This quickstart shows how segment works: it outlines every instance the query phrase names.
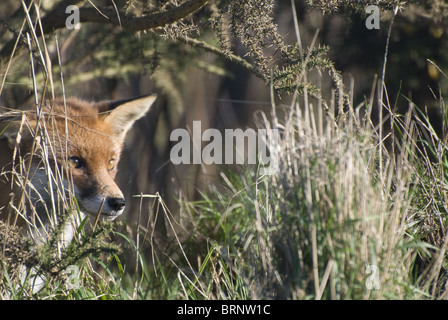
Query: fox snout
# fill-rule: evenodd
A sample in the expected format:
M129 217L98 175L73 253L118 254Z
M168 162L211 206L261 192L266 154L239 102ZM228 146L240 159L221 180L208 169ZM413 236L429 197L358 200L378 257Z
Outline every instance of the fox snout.
M108 220L113 220L124 212L126 202L124 198L114 198L116 197L110 198L111 197L107 198L106 197L103 207L106 210L102 210L101 213L104 218Z
M109 220L113 220L124 212L126 201L120 189L114 181L112 177L108 175L96 176L97 175L85 176L81 173L81 177L74 175L73 178L74 194L78 202L80 209L83 213L95 216L100 213L102 218ZM90 181L87 184L86 181Z
M86 214L94 215L101 214L101 217L107 220L113 220L122 214L124 211L126 203L125 199L121 196L122 197L110 197L98 195L99 196L81 197L78 196L78 203L82 212Z
M108 200L107 198L108 204L114 211L123 211L125 207L126 202L124 198L109 198Z

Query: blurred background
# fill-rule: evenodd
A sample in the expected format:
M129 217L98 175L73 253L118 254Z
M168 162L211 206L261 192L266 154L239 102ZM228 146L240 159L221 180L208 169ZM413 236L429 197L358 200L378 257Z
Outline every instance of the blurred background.
M248 128L254 125L253 114L258 110L271 114L271 97L275 100L279 110L287 109L294 97L283 92L271 96L270 83L239 64L226 59L226 54L219 54L188 42L188 38L198 39L217 48L224 42L232 53L256 65L256 61L244 41L233 34L216 31L210 21L223 22L217 16L226 11L229 26L236 24L228 13L233 1L210 1L198 11L179 22L145 31L132 32L110 23L83 23L80 29L55 28L46 32L39 45L45 45L51 62L55 96L63 95L62 76L66 96L76 96L90 100L121 99L155 92L159 98L147 117L138 122L128 137L120 164L117 179L128 201L126 213L121 218L127 227L153 219L153 199L138 199L134 195L159 193L174 216L178 217L180 200L196 200L219 176L220 167L201 165L172 165L169 158L171 148L170 133L177 128L192 129L192 122L200 119L202 129ZM382 73L387 37L393 14L391 8L381 8L380 29L367 30L365 23L367 16L362 6L334 8L323 15L321 1L290 0L262 1L273 5L269 14L286 44L294 43L299 39L304 50L312 47L329 46L326 57L342 75L346 90L352 93L354 107L369 99ZM445 73L448 65L448 22L448 2L440 1L407 1L405 10L399 11L393 23L387 60L386 82L388 99L397 112L405 111L411 99L421 110L427 110L439 132L443 133L442 108L441 97L447 94L448 85ZM5 81L0 93L0 106L19 107L33 102L33 91L28 48L22 41L18 42L16 51L12 50L25 20L23 5L31 6L30 17L36 22L36 11L29 1L3 0L0 4L0 48L2 76ZM45 0L34 2L39 5L41 18L55 13L54 8L64 8L69 2L83 7L109 8L141 15L175 7L178 1L171 0L161 1L68 1ZM307 80L318 84L324 99L331 100L329 93L334 84L330 76L315 70ZM37 47L33 44L40 98L52 98L39 60ZM168 232L163 221L158 221L158 231L161 246ZM262 52L267 57L278 53L267 45ZM58 11L61 17L68 16L65 12ZM299 29L293 23L296 16ZM235 166L232 170L242 170Z

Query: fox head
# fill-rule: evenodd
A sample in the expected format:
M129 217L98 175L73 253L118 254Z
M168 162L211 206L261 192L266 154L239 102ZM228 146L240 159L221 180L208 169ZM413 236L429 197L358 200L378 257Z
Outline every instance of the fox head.
M152 94L140 98L118 101L109 101L94 103L77 99L55 100L44 105L40 112L26 111L20 114L7 114L0 117L0 140L3 139L3 147L0 143L0 170L13 167L11 158L18 156L26 166L30 162L29 179L32 186L30 193L39 194L35 200L44 204L48 198L48 169L44 165L46 160L53 172L61 174L65 190L71 189L82 213L96 215L100 213L102 217L111 220L123 213L125 206L125 199L120 189L114 181L121 152L126 134L136 120L144 116L156 99ZM5 148L9 149L10 160L6 163L5 156ZM15 187L11 187L4 194L15 193ZM7 204L0 199L0 209ZM45 151L39 153L38 149ZM5 188L6 184L0 187Z

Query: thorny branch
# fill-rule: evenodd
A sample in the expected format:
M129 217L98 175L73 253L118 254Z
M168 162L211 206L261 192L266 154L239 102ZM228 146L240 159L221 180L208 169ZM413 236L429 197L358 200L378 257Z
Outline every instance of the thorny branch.
M136 16L132 13L123 12L114 8L104 8L84 7L80 8L80 22L109 23L118 26L128 31L135 32L160 27L171 24L184 18L195 12L204 6L209 0L187 0L180 5L168 10L141 16ZM65 12L66 4L59 6L43 18L42 21L44 28L44 32L46 32L65 27L65 20L68 16Z
M180 20L192 14L204 6L209 0L187 0L178 6L170 9L141 16L136 16L135 14L122 11L115 8L106 8L84 7L79 8L79 18L81 23L85 23L89 22L94 23L112 24L130 32L134 32L162 27ZM66 9L68 5L75 5L82 1L76 0L70 0L66 1L62 1L52 10L42 18L42 27L44 34L65 27L67 16ZM4 45L0 52L0 65L2 69L5 64L9 59L16 40L16 37ZM38 32L37 36L42 36Z

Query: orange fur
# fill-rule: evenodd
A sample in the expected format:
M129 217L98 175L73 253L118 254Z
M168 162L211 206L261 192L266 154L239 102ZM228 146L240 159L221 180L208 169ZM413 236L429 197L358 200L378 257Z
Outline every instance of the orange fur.
M114 181L118 162L126 133L134 123L146 113L155 100L155 96L146 96L126 101L93 103L73 98L66 101L58 100L46 103L42 108L40 116L33 110L27 110L23 113L17 112L0 115L0 210L0 219L27 226L29 230L36 226L29 226L36 221L41 222L37 229L46 227L50 222L49 213L51 194L63 193L73 185L72 192L78 203L82 214L96 215L102 207L101 216L107 219L114 219L123 212L125 204L122 192ZM56 185L56 180L50 183L48 166L53 173L53 177L62 177L62 187L57 190L49 190ZM64 241L70 241L73 234L73 228L68 228ZM29 169L28 182L24 188L22 181ZM21 173L19 178L13 171Z

